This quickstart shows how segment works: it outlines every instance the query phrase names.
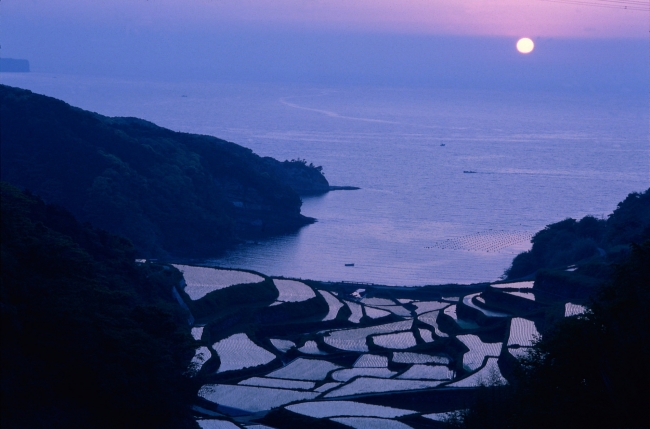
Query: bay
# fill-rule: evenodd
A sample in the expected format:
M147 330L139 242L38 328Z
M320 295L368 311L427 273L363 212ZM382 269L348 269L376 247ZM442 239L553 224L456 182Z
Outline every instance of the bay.
M649 105L647 97L629 93L516 92L423 88L353 87L323 87L267 83L235 84L212 81L175 82L114 79L88 76L2 73L0 82L59 98L76 106L110 116L136 116L178 131L213 135L246 146L259 154L283 160L301 158L322 166L330 184L360 186L359 191L340 191L303 199L303 213L319 220L294 234L240 246L222 257L200 262L210 265L252 269L270 275L327 280L343 280L395 285L417 285L497 280L517 253L530 248L530 235L552 222L588 214L604 218L629 193L650 187Z

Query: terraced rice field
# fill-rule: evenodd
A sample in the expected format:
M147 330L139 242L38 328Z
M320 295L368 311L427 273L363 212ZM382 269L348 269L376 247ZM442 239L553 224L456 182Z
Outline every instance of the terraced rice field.
M360 377L326 394L325 397L329 398L349 396L370 393L388 392L414 390L419 390L429 388L436 387L442 382L436 381L413 380L373 378L367 377Z
M324 321L333 320L337 317L339 310L344 306L340 301L327 291L317 290L323 297L326 301L329 307L329 310L326 316L321 320Z
M366 336L354 338L346 338L331 336L327 336L329 337L324 337L324 342L329 345L338 349L343 350L352 351L365 352L369 351L366 340Z
M270 341L275 348L284 353L285 353L292 348L297 346L294 342L288 340L278 339L270 339Z
M298 358L286 366L270 373L268 377L298 380L311 380L313 381L324 380L331 371L343 368L339 366L324 360Z
M343 383L333 382L329 382L331 383L326 383L315 389L313 390L316 392L326 392L341 385Z
M430 331L426 329L419 328L418 330L421 338L422 338L422 340L428 343L430 343L434 341L431 331Z
M470 335L465 335L457 336L458 341L459 340L469 348L469 351L464 354L463 359L463 365L467 370L471 371L475 370L481 366L485 357L490 356L499 357L503 343L483 343L478 336L469 334Z
M311 417L318 418L326 418L342 416L363 416L368 417L391 418L400 417L416 413L414 411L383 406L350 401L315 401L313 402L306 402L290 405L285 408L290 411Z
M411 329L412 324L412 320L393 323L364 328L359 328L344 330L332 331L326 336L323 339L325 343L333 347L343 350L363 352L367 352L368 350L366 339L369 335L396 332Z
M319 355L326 354L326 353L321 351L318 347L316 342L310 340L305 343L302 348L297 349L301 352L307 354Z
M363 298L361 301L364 305L375 306L381 305L386 306L392 306L397 304L393 301L389 299L379 298Z
M219 356L221 363L218 373L229 371L238 370L245 368L258 366L266 364L275 359L275 355L260 347L250 340L246 334L245 333L235 334L214 344L213 348Z
M233 423L225 420L209 419L201 419L196 421L202 429L239 429L239 427Z
M507 294L519 297L525 299L532 300L530 301L535 301L535 295L531 292L506 292Z
M534 285L534 281L526 281L522 282L518 282L501 284L491 284L490 286L494 288L503 289L509 288L510 289L532 289Z
M192 365L195 365L196 370L199 371L203 365L211 356L210 350L207 347L203 346L196 349L195 354L191 362Z
M434 331L437 336L443 338L448 337L448 335L440 330L438 326L437 320L439 311L431 311L433 312L426 313L418 316L418 320L434 328Z
M533 322L529 320L521 318L513 318L511 321L510 333L507 345L509 346L516 345L528 347L532 346L535 339L540 336Z
M331 420L356 429L412 429L411 427L401 422L394 420L377 418L357 417L340 417L336 418L331 418Z
M477 372L464 379L447 385L449 387L462 387L466 388L484 385L486 386L491 385L508 384L507 380L502 375L498 366L497 358L489 358L485 366Z
M530 348L522 347L518 348L508 348L508 352L513 356L518 359L520 359L527 356L528 352L529 352Z
M390 312L398 316L407 317L411 316L411 312L399 305L384 305L386 306L378 305L373 305L374 308Z
M224 406L246 411L251 412L256 412L268 410L296 401L313 399L320 394L313 392L292 390L250 386L218 384L210 384L202 387L199 392L199 396L207 400Z
M364 307L365 312L367 316L373 319L376 319L388 316L391 314L389 311L382 310L371 307Z
M299 281L279 279L273 279L274 284L278 290L279 294L277 301L284 302L301 302L316 297L316 295L313 289L307 285Z
M193 338L197 341L200 341L202 336L204 327L202 326L200 327L193 327L191 330L191 334Z
M186 284L185 291L191 300L197 300L214 291L240 284L260 283L265 279L258 275L242 271L232 270L226 270L204 267L199 267L184 265L172 265L182 272Z
M565 317L570 317L579 315L584 313L588 310L587 309L586 307L581 305L575 304L569 302L565 304Z
M448 307L447 307L443 310L444 314L450 317L455 320L459 319L458 318L456 312L456 305L452 305Z
M388 358L380 355L364 354L357 359L353 366L356 368L382 368L388 366Z
M301 281L273 279L280 296L274 305L284 306L268 312L262 302L258 313L248 307L237 316L242 318L241 329L231 324L225 328L237 333L214 343L211 349L204 345L198 348L194 361L199 368L212 356L216 372L203 370L200 375L207 380L199 395L214 405L201 402L194 411L207 418L199 421L202 426L222 428L229 424L221 414L228 414L243 427L250 429L269 429L255 422L254 412L260 416L277 407L305 416L274 429L286 429L302 419L319 418L355 428L404 429L411 425L395 419L412 414L439 421L449 414L405 410L362 403L364 396L380 397L383 401L400 391L400 397L408 398L409 392L444 388L436 393L445 396L445 387L471 389L485 383L507 383L499 369L499 364L517 365L505 353L517 358L527 354L538 333L532 321L489 309L489 305L476 287L446 289L443 299L435 289L408 290L408 298L399 294L399 288L389 289L368 284L364 290L328 282L314 288ZM187 270L188 289L192 283L203 292L215 289L213 278L226 272L243 273L238 271L191 267ZM492 286L523 299L534 298L531 281ZM210 326L209 317L198 314L197 320L209 327L195 326L191 332L196 341L205 341L223 326ZM505 334L505 325L486 324L483 316L499 318L510 325L507 343L484 343L480 337ZM307 300L322 297L328 305L319 312L294 310ZM583 306L566 302L565 313L568 317L585 311ZM456 305L467 306L476 310L459 319ZM538 308L556 310L562 302L549 303L538 301ZM392 298L361 298L367 289L370 295L377 294ZM249 280L262 281L262 276L245 273ZM190 300L195 300L199 295L182 296L193 310ZM351 316L343 317L340 310L347 305ZM522 314L528 310L522 299ZM446 331L440 330L439 316ZM391 323L375 321L383 317ZM464 354L460 342L469 349ZM445 314L456 322L455 328ZM413 426L423 426L414 419Z
M508 317L509 315L505 313L490 310L480 307L473 302L471 298L478 297L479 293L468 295L463 298L463 304L469 307L477 310L481 312L488 317Z
M344 301L344 302L349 308L351 312L351 315L348 320L353 323L359 323L362 317L363 317L363 313L362 306L356 303L349 301Z
M414 365L405 372L397 377L401 379L412 379L435 380L451 380L455 374L448 367L440 365L433 366L417 364Z
M273 283L278 290L278 301L285 302L301 302L316 297L316 294L312 288L301 282L295 280L273 279Z
M388 349L407 349L416 346L416 339L411 331L398 333L388 334L373 336L372 338L375 345Z
M452 318L461 329L470 330L477 329L478 325L474 322L458 318L456 311L456 305L451 305L443 310L444 314Z
M439 364L446 365L450 363L450 359L444 356L440 356L424 354L420 353L404 352L394 352L393 354L392 361L397 363L418 364L434 363Z
M450 304L445 302L433 301L424 301L422 302L412 302L416 307L416 314L420 315L421 314L429 312L446 308Z
M242 381L237 384L242 385L268 387L289 389L304 390L310 390L314 388L315 384L314 382L306 381L291 380L281 379L277 379L261 377L253 377Z
M445 422L446 421L450 418L454 416L456 412L445 412L443 413L437 413L423 414L422 417L432 420L441 422Z
M368 376L380 378L389 378L398 373L391 371L387 368L354 368L350 369L344 369L338 370L332 373L332 377L335 381L346 382L355 377L362 376Z

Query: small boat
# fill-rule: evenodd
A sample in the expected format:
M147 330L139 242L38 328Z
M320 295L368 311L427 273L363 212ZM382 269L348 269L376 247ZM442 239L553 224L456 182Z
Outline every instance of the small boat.
M464 171L463 172L463 173L470 174L477 173L476 171L466 170Z
M356 264L352 263L346 263L345 266L348 267L352 267Z
M441 144L439 145L441 146L445 146L447 145L443 143Z

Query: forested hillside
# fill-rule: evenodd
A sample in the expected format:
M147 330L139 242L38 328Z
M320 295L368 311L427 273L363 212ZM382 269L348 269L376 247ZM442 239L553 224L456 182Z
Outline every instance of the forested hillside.
M513 371L514 379L510 385L484 387L472 407L449 420L449 426L466 429L537 428L646 428L647 424L645 392L650 381L650 371L644 363L650 361L650 189L642 193L631 193L605 221L586 216L580 221L568 219L548 226L533 237L533 249L516 257L509 273L514 277L535 271L533 291L537 302L577 300L586 304L587 311L579 316L545 320L551 326L535 344L531 352L518 363ZM576 265L566 270L568 264Z
M650 240L641 245L631 245L631 251L622 263L615 265L611 277L593 294L589 312L581 316L563 319L544 335L527 358L522 359L516 371L516 380L512 385L484 387L472 408L451 419L451 426L464 429L543 428L647 428L647 387L650 382L650 371L646 364L650 359Z
M299 194L322 193L330 188L319 168L301 161L284 161L259 157L246 148L213 137L175 132L137 118L111 118L73 107L59 100L16 88L0 85L1 121L1 179L30 190L48 202L68 208L78 219L131 239L140 256L196 256L213 255L243 238L256 237L293 231L314 220L300 214L301 200Z
M172 289L183 278L176 269L151 264L137 265L134 261L135 251L127 240L77 222L65 209L50 205L3 182L0 186L2 218L1 270L2 366L1 416L3 428L196 428L190 409L197 388L186 370L193 355L193 342L185 313L173 298Z
M506 272L507 279L514 279L532 274L541 269L562 268L602 253L614 255L617 251L626 249L629 244L633 242L639 244L650 238L650 189L640 193L630 193L625 200L619 203L617 209L606 219L598 219L591 216L586 216L579 221L569 218L548 226L534 235L531 241L533 245L531 250L520 254L514 258L512 265Z

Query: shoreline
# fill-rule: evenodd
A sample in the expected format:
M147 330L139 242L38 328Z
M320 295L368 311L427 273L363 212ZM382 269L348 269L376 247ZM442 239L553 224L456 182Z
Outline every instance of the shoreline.
M179 264L218 269L219 270L229 270L246 272L270 278L303 282L311 286L321 288L326 290L343 291L347 291L351 292L360 289L390 292L391 291L399 291L400 294L407 293L411 293L416 295L433 293L442 294L464 294L483 291L490 284L503 282L503 280L478 282L467 284L451 283L419 285L397 285L393 286L389 285L365 282L351 281L336 281L307 279L296 277L277 275L269 275L253 269L198 264L192 260L169 260L141 259L140 261L147 261L165 265ZM522 279L508 280L507 283L524 280Z

